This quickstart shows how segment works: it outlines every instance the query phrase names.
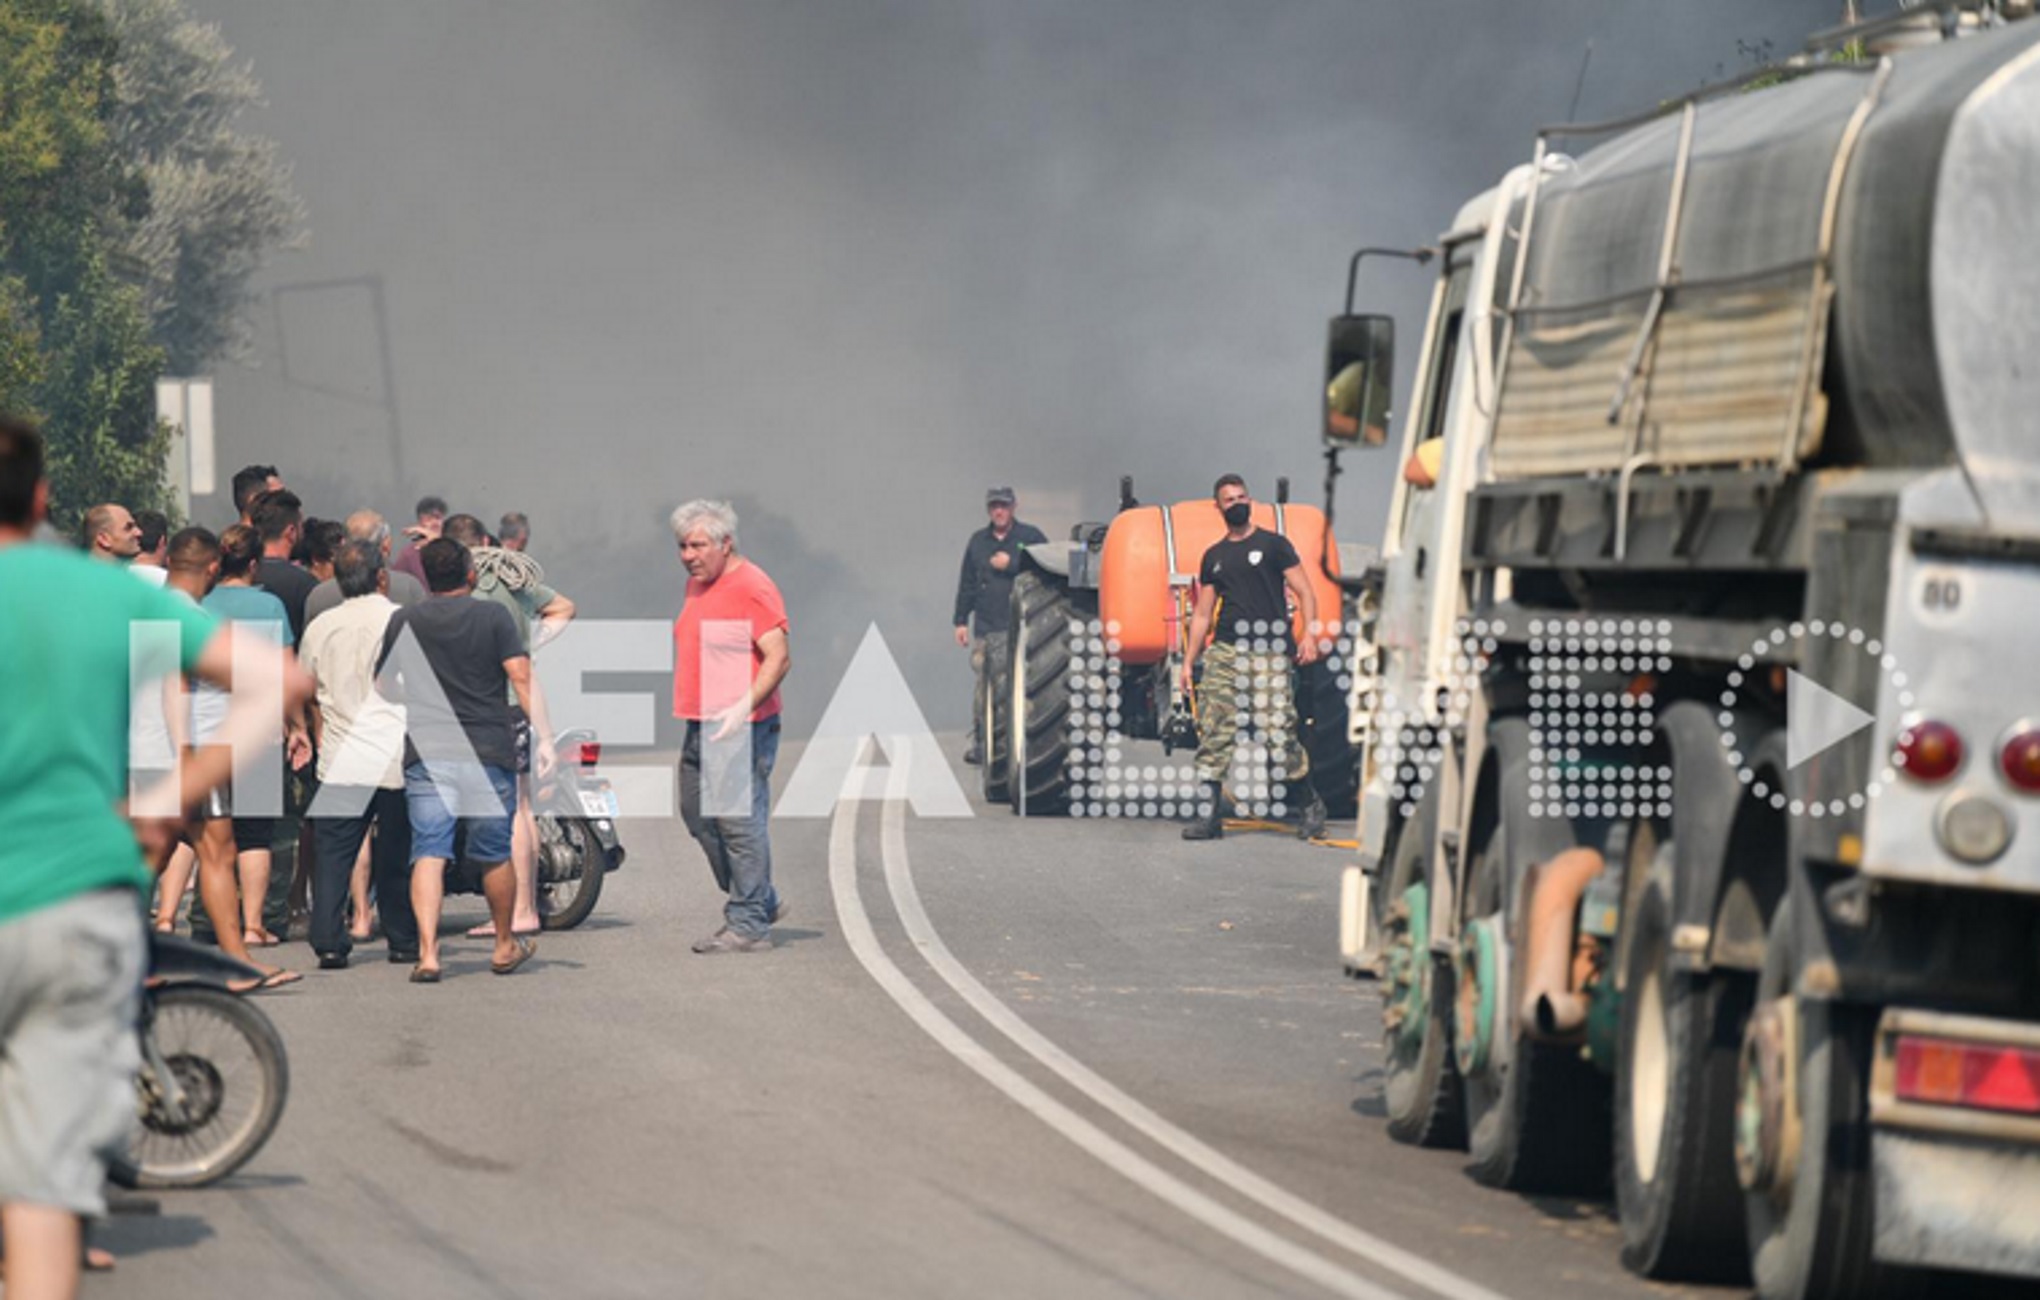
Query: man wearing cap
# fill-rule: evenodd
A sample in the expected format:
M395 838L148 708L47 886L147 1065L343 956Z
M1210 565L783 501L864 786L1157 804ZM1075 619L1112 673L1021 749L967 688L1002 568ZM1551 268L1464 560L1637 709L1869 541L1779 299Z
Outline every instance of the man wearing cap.
M1038 529L1015 518L1016 497L1011 487L992 487L985 495L989 524L971 535L964 554L954 612L955 637L959 646L971 648L974 685L971 742L964 761L975 765L983 760L981 728L987 685L985 666L992 656L1005 654L1011 586L1018 571L1020 547L1045 544L1048 538Z

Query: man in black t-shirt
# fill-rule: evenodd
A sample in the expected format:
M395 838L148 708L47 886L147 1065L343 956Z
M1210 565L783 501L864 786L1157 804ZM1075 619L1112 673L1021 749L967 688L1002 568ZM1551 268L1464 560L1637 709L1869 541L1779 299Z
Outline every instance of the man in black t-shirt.
M286 488L259 495L249 506L251 525L260 537L263 554L255 576L256 584L271 592L283 603L290 622L294 643L303 641L306 599L319 582L313 575L291 562L290 556L301 539L303 526L302 502Z
M980 736L988 678L987 665L1006 653L1012 583L1019 572L1021 547L1046 544L1047 539L1040 530L1015 518L1016 497L1011 487L992 487L986 495L988 525L970 536L963 559L953 617L957 645L971 648L975 686L970 747L965 756L965 763L980 763L986 737Z
M405 791L412 832L412 902L420 936L419 959L412 982L435 983L441 978L437 933L444 888L443 871L454 850L457 823L464 823L466 858L478 866L494 926L493 971L507 975L528 960L535 945L513 937L514 878L509 861L518 796L512 695L529 712L531 683L529 656L512 616L502 605L470 598L475 577L469 550L454 540L439 537L420 549L431 597L424 603L395 611L386 627L377 668L379 690L401 695L406 711ZM549 777L549 760L542 754L534 777Z
M1240 475L1227 473L1216 481L1214 497L1228 530L1203 556L1183 673L1185 689L1196 689L1200 741L1196 765L1200 782L1199 817L1182 832L1185 840L1217 839L1223 835L1222 791L1228 775L1236 775L1235 790L1258 779L1259 773L1233 772L1242 724L1252 724L1268 747L1281 753L1292 802L1299 800L1298 837L1312 840L1323 833L1326 809L1308 781L1309 761L1300 741L1289 665L1292 641L1288 598L1293 596L1308 635L1294 649L1295 662L1307 665L1318 659L1316 601L1296 550L1286 537L1257 527L1252 520L1252 500ZM1201 654L1205 663L1200 686L1193 672Z

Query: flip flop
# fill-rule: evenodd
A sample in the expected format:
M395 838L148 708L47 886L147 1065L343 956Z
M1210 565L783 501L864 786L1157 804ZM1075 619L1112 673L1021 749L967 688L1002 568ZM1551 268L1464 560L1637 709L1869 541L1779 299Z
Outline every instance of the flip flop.
M428 969L421 965L414 967L409 977L409 982L417 984L435 984L440 982L442 972L438 969Z
M536 946L535 942L527 939L517 942L518 955L507 963L497 963L492 961L490 969L495 975L508 975L516 971L535 954Z
M229 983L228 988L234 993L244 995L262 991L272 990L301 981L304 977L301 972L285 969L278 969L267 974L257 981Z
M464 932L466 938L495 938L495 931L492 922L484 922ZM543 932L543 923L530 927L517 927L513 925L512 936L535 936Z

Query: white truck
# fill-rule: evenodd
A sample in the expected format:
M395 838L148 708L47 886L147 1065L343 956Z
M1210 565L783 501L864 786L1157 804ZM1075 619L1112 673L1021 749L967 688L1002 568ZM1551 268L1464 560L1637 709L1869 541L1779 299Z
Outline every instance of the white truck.
M1788 65L1615 122L1540 132L1533 160L1463 207L1443 237L1380 562L1351 717L1364 755L1357 864L1348 874L1342 934L1349 970L1379 975L1386 1031L1388 1125L1402 1141L1468 1147L1481 1180L1519 1190L1615 1190L1627 1264L1650 1277L1746 1278L1773 1300L1946 1290L1945 1272L2040 1280L2040 21L2018 22L2029 5L1949 0L1820 37ZM1394 322L1353 312L1330 326L1325 437L1337 449L1385 441Z

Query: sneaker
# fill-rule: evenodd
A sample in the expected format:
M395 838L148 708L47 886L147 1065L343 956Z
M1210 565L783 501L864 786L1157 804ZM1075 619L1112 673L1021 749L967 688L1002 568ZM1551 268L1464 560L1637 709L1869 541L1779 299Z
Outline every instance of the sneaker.
M420 955L417 949L391 949L387 954L387 961L391 964L412 965L417 963Z
M342 970L348 968L350 961L349 955L345 953L319 953L318 958L318 968L322 970Z
M982 764L982 750L976 746L972 746L964 753L962 761L967 765L976 766Z
M769 935L750 937L744 936L726 928L692 945L692 951L697 954L712 955L727 953L745 953L768 952L772 950L773 945Z

